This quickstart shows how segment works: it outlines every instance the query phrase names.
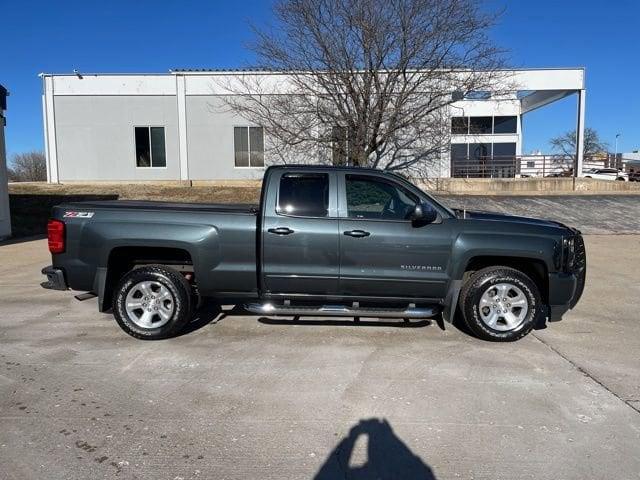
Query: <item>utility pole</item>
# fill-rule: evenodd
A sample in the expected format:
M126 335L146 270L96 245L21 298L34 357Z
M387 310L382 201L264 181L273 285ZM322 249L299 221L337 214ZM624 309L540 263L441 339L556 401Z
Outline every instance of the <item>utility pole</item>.
M618 138L622 135L619 133L617 133L615 137L615 145L614 162L615 168L619 168L617 167L618 161L617 163L618 144Z

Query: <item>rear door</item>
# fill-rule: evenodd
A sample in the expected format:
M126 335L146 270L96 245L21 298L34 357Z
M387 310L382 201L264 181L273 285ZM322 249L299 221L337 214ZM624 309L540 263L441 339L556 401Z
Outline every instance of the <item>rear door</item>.
M346 173L339 176L340 248L340 290L347 295L374 297L419 298L445 298L448 281L448 265L452 241L450 224L445 220L439 219L431 224L415 226L409 218L417 202L425 200L393 180L378 175L354 174Z
M339 272L338 250L337 183L335 172L324 170L277 170L270 176L263 207L264 212L262 230L262 270L263 286L266 292L272 294L299 294L322 295L337 293Z

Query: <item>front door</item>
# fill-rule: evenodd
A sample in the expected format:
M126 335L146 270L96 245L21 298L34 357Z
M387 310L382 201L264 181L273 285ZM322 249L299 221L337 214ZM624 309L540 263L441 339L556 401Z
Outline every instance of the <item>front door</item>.
M344 294L371 297L420 298L445 298L448 281L448 264L451 246L451 231L446 221L439 219L434 223L418 226L414 225L409 218L420 198L397 182L381 176L362 174L345 174L340 177L340 289Z
M298 294L319 295L336 294L338 287L339 263L338 259L339 223L337 218L336 177L334 172L321 171L315 172L306 170L302 172L284 172L273 175L269 186L265 186L270 193L263 203L264 213L262 229L262 276L265 293L276 294Z

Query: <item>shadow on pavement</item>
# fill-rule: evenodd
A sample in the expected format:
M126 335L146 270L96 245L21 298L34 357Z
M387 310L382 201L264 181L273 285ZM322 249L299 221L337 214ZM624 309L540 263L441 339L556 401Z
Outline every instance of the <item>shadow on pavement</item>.
M420 457L413 453L405 443L395 434L390 425L385 419L373 418L362 420L350 430L348 435L340 441L327 458L314 478L316 480L327 480L339 478L344 478L350 480L373 479L386 480L391 479L414 480L435 480L436 478L432 470ZM361 454L357 444L362 440L366 440L366 456Z
M205 301L196 310L189 324L180 332L179 336L186 335L202 328L210 324L216 324L227 316L227 312L223 311L220 305L213 302Z
M272 325L295 325L318 326L349 326L378 327L418 328L429 326L432 322L427 319L415 321L403 321L400 319L390 321L388 320L359 320L346 317L350 319L339 319L331 318L323 319L301 320L297 316L292 320L284 318L259 317L258 321L263 324Z
M24 237L11 237L7 239L0 242L0 246L4 246L22 243L31 241L40 240L47 238L47 234L39 234L41 235L36 235Z
M431 325L432 321L428 319L418 320L387 319L383 320L365 320L355 319L351 317L345 318L334 318L301 320L299 316L291 318L281 318L259 317L258 322L268 325L277 325L338 326L383 327L410 328L422 328ZM213 301L209 300L205 300L196 310L192 320L180 334L180 336L188 334L200 329L210 324L216 324L228 317L238 316L251 317L256 315L246 311L241 305L236 305L229 309L224 309Z

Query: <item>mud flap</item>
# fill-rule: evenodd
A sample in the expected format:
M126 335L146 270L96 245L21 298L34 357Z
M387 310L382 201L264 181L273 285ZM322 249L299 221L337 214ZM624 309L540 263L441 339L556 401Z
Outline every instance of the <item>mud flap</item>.
M444 307L442 313L442 317L445 322L449 323L453 323L454 317L456 310L459 296L462 285L462 280L453 280L450 286L446 297L444 301Z

